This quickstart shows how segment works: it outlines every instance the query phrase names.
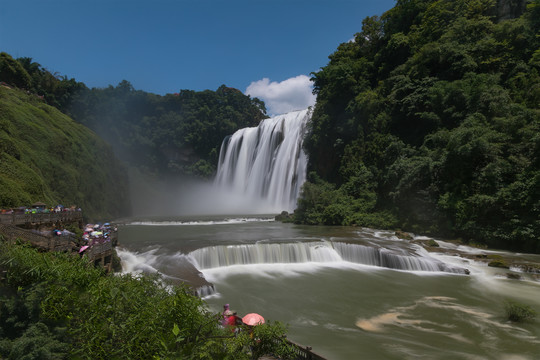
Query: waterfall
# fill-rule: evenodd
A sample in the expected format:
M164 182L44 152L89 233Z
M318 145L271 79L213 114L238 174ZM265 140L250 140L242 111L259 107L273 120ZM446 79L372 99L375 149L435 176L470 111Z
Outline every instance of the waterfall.
M261 243L254 244L223 246L215 246L203 248L193 251L190 255L195 262L195 266L200 270L235 265L266 264L291 263L322 262L341 261L341 258L332 247L324 246L318 243L315 244L311 243Z
M446 264L428 256L420 256L416 254L399 254L392 250L355 244L336 242L299 242L297 243L264 243L208 247L195 250L189 254L196 268L202 271L208 269L235 265L308 263L313 262L319 263L346 262L387 268L408 271L448 272L462 274L468 273L465 268L451 267Z
M456 273L465 273L465 269L450 267L446 264L428 256L417 256L409 254L398 254L391 250L383 248L377 248L354 244L342 243L334 243L334 245L345 261L375 266L401 270L416 271L436 271Z
M217 187L241 197L247 197L258 211L272 213L284 210L291 211L296 207L296 201L306 175L307 157L302 148L302 144L307 122L310 118L311 111L306 109L263 120L258 127L241 129L225 139L222 144L215 183Z

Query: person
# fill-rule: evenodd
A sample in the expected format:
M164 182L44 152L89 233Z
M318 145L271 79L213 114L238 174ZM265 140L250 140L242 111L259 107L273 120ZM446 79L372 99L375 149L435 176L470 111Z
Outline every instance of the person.
M224 309L222 313L222 316L221 323L223 327L226 327L228 319L228 312L230 312L229 305L230 304L225 304L223 307Z
M222 315L225 316L225 312L229 310L230 310L230 308L229 304L225 304L223 307L224 309Z
M224 327L229 328L230 328L231 332L237 333L237 326L242 325L242 320L241 318L237 316L237 312L232 310L227 310L226 313L227 316Z

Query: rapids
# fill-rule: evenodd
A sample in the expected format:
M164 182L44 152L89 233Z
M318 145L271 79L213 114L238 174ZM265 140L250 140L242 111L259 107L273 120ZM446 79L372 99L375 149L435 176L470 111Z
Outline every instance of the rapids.
M352 227L301 226L273 221L273 216L235 216L175 217L133 219L119 226L120 255L125 272L160 272L166 281L190 283L206 301L209 309L218 313L226 302L241 315L255 311L269 320L287 324L289 338L332 360L367 359L467 359L534 360L540 353L540 327L537 322L515 324L505 320L504 303L509 300L528 305L540 313L540 284L538 275L525 274L516 269L494 269L477 260L473 256L487 256L490 252L439 241L439 252L428 252L422 245L420 236L413 241L399 239L392 232ZM293 211L302 184L305 180L307 159L302 149L302 140L311 111L304 110L264 120L258 127L242 129L223 141L214 190L192 193L192 201L185 196L178 200L189 204L190 214L210 212L196 212L203 198L211 198L211 214L238 214L242 208L249 214L279 213L283 210ZM540 263L540 256L515 254L525 260Z
M505 320L504 303L509 300L528 305L540 312L540 282L534 276L511 270L491 268L484 263L468 259L457 254L478 254L484 251L456 245L439 240L440 252L428 252L415 242L398 239L392 232L350 227L301 226L276 222L270 217L254 216L192 219L147 219L128 222L119 227L120 255L126 272L161 272L167 280L185 279L186 265L197 270L213 287L201 285L200 290L210 309L219 312L225 302L241 314L257 311L269 320L282 322L289 325L288 337L293 341L313 347L314 351L330 359L514 359L533 360L540 352L540 328L537 322L515 324ZM515 254L540 263L540 256ZM507 272L521 275L521 280L507 279Z

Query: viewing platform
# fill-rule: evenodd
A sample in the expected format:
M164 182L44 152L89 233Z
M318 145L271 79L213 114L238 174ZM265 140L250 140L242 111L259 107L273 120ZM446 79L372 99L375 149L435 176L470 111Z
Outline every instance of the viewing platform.
M22 213L0 214L0 224L6 224L19 226L22 225L37 225L48 224L53 225L57 223L83 222L82 211L63 211L61 212L39 213Z
M79 228L82 226L83 218L81 211L60 211L62 212L36 213L22 213L0 214L0 234L8 241L22 240L43 251L64 252L76 252L81 241L72 233L57 235L53 235L51 231L38 230L40 227L61 228L68 224L76 223ZM109 241L94 244L85 251L85 256L96 266L101 266L108 272L112 270L113 243L117 241L115 232Z

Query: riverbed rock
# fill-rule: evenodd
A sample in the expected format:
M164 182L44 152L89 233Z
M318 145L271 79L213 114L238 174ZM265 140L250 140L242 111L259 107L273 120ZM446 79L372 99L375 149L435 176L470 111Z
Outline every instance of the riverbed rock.
M506 276L508 279L521 280L522 276L516 273L506 273Z
M503 260L493 260L488 263L489 268L490 267L493 267L509 269L509 267L507 263Z
M202 296L209 295L214 292L215 292L215 288L213 284L207 281L203 274L197 269L191 263L186 261L180 264L180 271L173 277L169 277L165 279L169 282L174 285L178 285L183 284L191 288L195 294Z
M290 214L286 211L282 211L280 214L275 216L275 221L288 222L292 221L292 215Z
M395 236L399 238L399 239L406 240L413 240L413 236L410 234L406 232L400 230L396 230L398 231L395 231Z

